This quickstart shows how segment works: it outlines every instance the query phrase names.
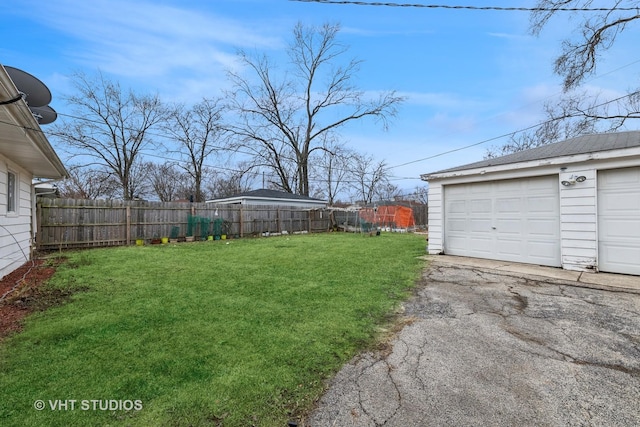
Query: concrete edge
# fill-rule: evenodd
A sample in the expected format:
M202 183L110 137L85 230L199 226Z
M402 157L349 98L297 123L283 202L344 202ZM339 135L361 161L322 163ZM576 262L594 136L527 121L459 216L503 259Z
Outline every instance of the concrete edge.
M538 277L545 281L571 286L616 292L622 292L640 294L640 276L636 276L608 273L596 273L565 270L561 268L494 260L446 255L424 255L419 258L442 265L454 266L463 268L468 267L479 269L490 272L512 276L525 275Z

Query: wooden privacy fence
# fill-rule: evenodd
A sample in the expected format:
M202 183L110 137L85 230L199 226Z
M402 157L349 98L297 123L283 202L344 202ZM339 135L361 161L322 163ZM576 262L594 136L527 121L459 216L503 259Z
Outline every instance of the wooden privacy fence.
M37 202L37 223L36 242L38 250L126 245L133 244L139 239L149 242L160 238L173 238L184 239L191 235L197 240L211 236L217 239L223 234L230 237L259 236L268 233L289 233L322 232L331 228L330 214L328 210L320 209L311 210L291 207L247 205L220 205L204 203L100 200L56 199L42 198Z

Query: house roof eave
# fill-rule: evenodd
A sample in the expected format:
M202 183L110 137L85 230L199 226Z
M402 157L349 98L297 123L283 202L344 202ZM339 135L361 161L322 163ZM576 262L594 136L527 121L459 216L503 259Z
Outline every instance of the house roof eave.
M53 179L60 179L68 177L67 171L43 132L24 99L0 106L0 154L14 162L37 177ZM19 92L4 67L0 66L0 101L6 101L14 99Z

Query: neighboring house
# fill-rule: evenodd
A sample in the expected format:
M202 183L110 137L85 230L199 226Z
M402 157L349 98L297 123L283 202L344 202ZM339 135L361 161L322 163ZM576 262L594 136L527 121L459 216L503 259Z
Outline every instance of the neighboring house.
M60 179L67 176L66 170L45 136L32 112L4 67L0 66L0 279L29 260L36 229L35 216L35 191L31 181L35 178Z
M254 205L265 205L274 206L293 207L307 209L316 209L325 208L329 202L313 198L275 190L262 189L246 192L237 194L233 196L219 199L207 200L206 203L227 204Z
M59 197L59 190L56 184L49 181L44 181L40 179L34 179L32 182L33 188L34 186L35 195L39 197L43 197L54 198Z
M422 175L422 179L429 182L429 253L466 256L561 267L569 270L610 272L640 275L640 131L587 135L496 158Z

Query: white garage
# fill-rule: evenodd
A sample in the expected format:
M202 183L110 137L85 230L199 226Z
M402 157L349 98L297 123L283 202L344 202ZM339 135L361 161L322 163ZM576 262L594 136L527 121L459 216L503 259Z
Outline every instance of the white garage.
M640 275L640 131L583 136L537 148L423 175L422 179L429 181L429 253L456 255L560 267L581 271L602 271Z
M598 171L598 190L597 194L598 206L598 237L599 271L617 272L640 275L640 167Z
M452 185L445 187L445 233L448 237L445 241L445 253L456 255L522 262L553 266L561 266L560 246L559 203L557 178L553 176L539 177Z

